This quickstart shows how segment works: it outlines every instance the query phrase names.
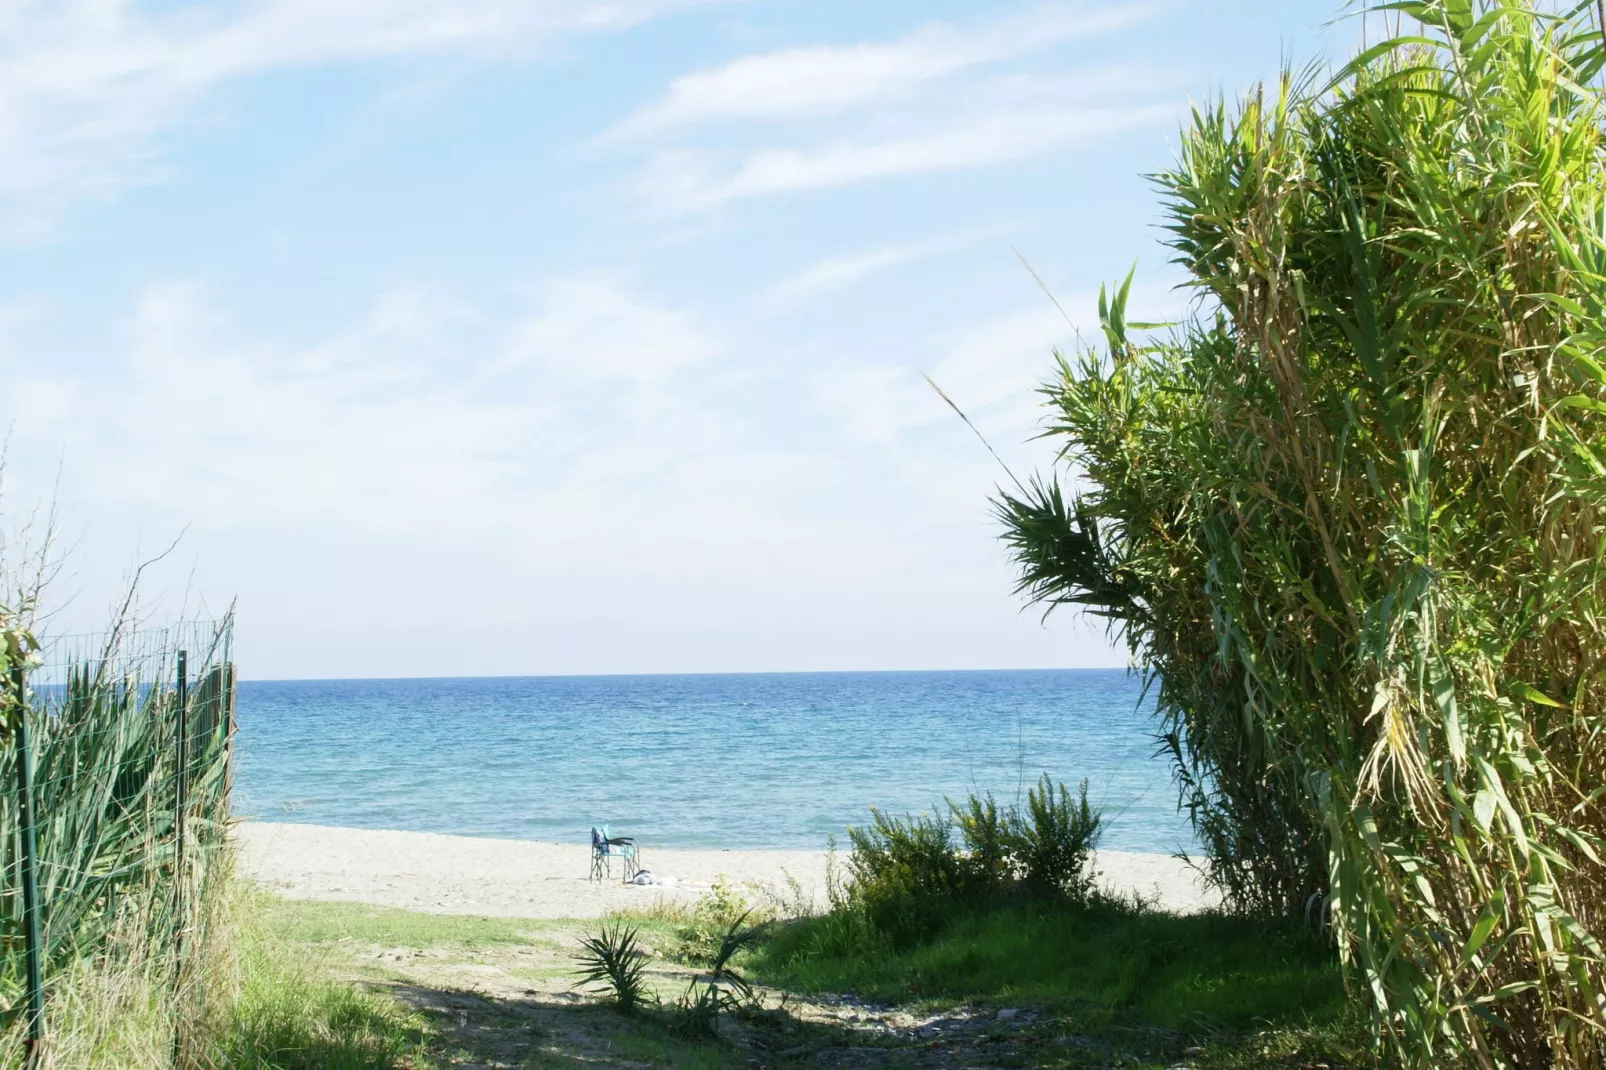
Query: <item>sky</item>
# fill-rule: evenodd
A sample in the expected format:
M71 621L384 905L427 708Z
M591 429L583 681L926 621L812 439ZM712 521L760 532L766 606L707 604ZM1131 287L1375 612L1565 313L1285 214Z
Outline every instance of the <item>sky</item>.
M140 617L151 623L238 606L237 655L245 678L1125 666L1128 656L1097 624L1024 606L988 504L1004 471L921 378L938 381L1018 474L1053 467L1034 386L1092 324L1098 287L1137 267L1130 317L1157 320L1183 311L1147 174L1169 163L1190 108L1274 77L1283 63L1349 53L1357 30L1335 0L1116 0L1062 3L931 0L0 0L0 416L9 427L3 510L15 553L28 519L54 508L62 567L45 594L50 631L98 630L141 562ZM1024 257L1065 310L1063 318L1021 261Z

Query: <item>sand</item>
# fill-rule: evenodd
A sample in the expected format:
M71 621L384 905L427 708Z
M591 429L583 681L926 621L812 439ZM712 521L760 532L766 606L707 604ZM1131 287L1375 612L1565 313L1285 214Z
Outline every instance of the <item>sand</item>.
M691 900L707 891L718 877L756 889L757 895L791 901L790 877L817 906L825 900L826 853L822 851L660 849L644 844L642 861L653 874L673 884L640 886L588 880L590 845L244 821L234 828L244 875L277 894L291 898L358 902L433 913L553 919L598 917L614 910L651 907L659 898ZM1184 913L1213 903L1184 862L1162 855L1101 851L1096 864L1108 886L1157 898L1163 907Z

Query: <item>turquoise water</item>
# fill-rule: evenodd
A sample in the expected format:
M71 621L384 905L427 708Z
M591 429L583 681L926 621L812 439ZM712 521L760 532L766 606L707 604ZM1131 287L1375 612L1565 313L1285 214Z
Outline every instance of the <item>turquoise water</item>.
M975 789L1012 801L1044 770L1072 784L1084 777L1110 819L1105 847L1169 852L1192 843L1153 737L1152 711L1135 679L1119 670L849 673L241 682L238 693L236 811L268 820L546 840L583 841L593 823L659 846L817 848L865 819L868 806L909 813Z

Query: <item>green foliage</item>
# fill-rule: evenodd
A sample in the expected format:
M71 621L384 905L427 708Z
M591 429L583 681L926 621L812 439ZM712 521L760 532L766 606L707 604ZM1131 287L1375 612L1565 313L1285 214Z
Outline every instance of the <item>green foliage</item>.
M32 766L39 928L48 1024L61 1016L48 1005L57 997L78 1001L74 984L110 994L128 979L127 992L138 992L148 964L162 962L174 999L183 992L207 938L205 907L218 874L227 809L227 698L232 680L228 654L233 619L148 634L117 626L93 647L46 647L53 660L47 664L34 639L0 608L0 786L0 866L8 876L0 901L0 1000L12 1010L24 1004L25 950L18 771L20 730L26 725ZM175 682L177 646L189 647L187 701L180 703ZM25 1016L10 1013L5 1022L8 1032L21 1028Z
M1479 1066L1606 1066L1606 956L1598 927L1606 911L1606 659L1606 146L1597 4L1544 15L1526 0L1430 0L1384 6L1419 23L1412 34L1372 46L1328 83L1289 77L1240 104L1196 112L1174 167L1155 177L1166 203L1171 245L1199 300L1193 317L1167 337L1138 339L1126 315L1127 284L1099 301L1106 347L1059 358L1047 427L1086 493L1067 498L1055 479L1038 478L998 501L1026 593L1048 606L1075 604L1107 617L1148 669L1185 803L1212 858L1211 875L1240 908L1329 920L1387 1055L1417 1066L1464 1057Z
M872 825L848 830L852 850L847 863L848 879L845 891L850 903L897 944L906 945L927 935L948 915L951 904L967 893L967 869L953 842L952 830L947 821L923 814L899 819L872 808Z
M718 1036L721 1014L742 1012L757 1007L754 986L733 967L732 961L736 955L756 943L758 931L745 925L746 914L732 922L721 938L709 962L707 971L692 981L672 1012L670 1030L680 1036L714 1038Z
M185 716L189 729L183 765L187 815L182 873L174 873L179 859L177 810L180 767L179 711L174 682L174 653L167 633L159 633L154 650L145 636L113 630L103 649L56 667L65 682L51 687L32 686L24 703L10 694L10 676L3 677L8 724L0 760L0 833L7 874L20 872L20 816L16 804L16 720L26 712L33 758L41 931L47 977L76 959L94 954L131 911L144 918L151 939L161 945L196 923L213 851L227 817L224 697L229 620L196 632L200 639L190 670L194 675ZM7 952L0 961L0 990L9 996L21 989L24 918L15 886L0 899L0 932ZM42 671L30 665L30 679Z
M872 825L848 830L852 849L847 865L849 877L836 902L838 915L857 914L898 946L907 946L931 934L951 915L956 904L988 903L1018 894L1085 902L1092 893L1095 875L1088 864L1101 832L1101 817L1088 803L1085 780L1076 795L1044 774L1038 785L1028 791L1026 813L1013 806L1001 812L992 796L970 795L963 805L948 801L946 818L921 814L898 819L872 807Z
M242 933L232 986L226 978L208 978L209 998L218 1006L200 1040L194 1063L201 1067L255 1067L264 1070L390 1070L422 1046L422 1023L399 1008L396 1001L326 977L315 963L294 956L288 948L247 922Z
M789 923L755 952L750 969L764 983L801 992L853 992L880 1001L923 1000L1035 1006L1073 1015L1077 1028L1088 1032L1144 1025L1204 1034L1216 1029L1246 1030L1260 1025L1329 1027L1345 1021L1347 1002L1333 948L1301 924L1212 914L1177 916L1101 900L1087 904L1031 900L984 906L956 905L935 936L897 950L872 930L856 929L838 913Z
M598 933L583 940L578 975L580 983L605 987L612 1002L622 1013L631 1014L657 999L646 983L647 954L640 946L636 929L617 921L602 927Z
M206 920L181 956L170 946L153 940L137 911L127 914L94 954L68 960L54 977L47 1006L49 1044L54 1066L79 1070L182 1067L186 1070L227 1070L249 1067L259 1070L385 1070L409 1064L423 1042L422 1022L391 1000L331 979L318 957L287 945L268 931L269 901L228 879L229 858L214 859L215 872L197 912ZM23 1066L22 1031L11 1030L0 1037L0 1067Z
M1006 863L1012 862L1028 891L1041 895L1063 897L1074 902L1085 902L1092 893L1095 874L1090 867L1090 856L1101 835L1101 817L1088 803L1086 779L1074 798L1063 783L1055 785L1045 773L1036 787L1028 791L1025 816L1010 810L1003 844ZM990 843L990 839L975 840L970 826L962 826L972 859Z
M717 956L728 933L748 920L759 922L770 920L770 912L753 907L746 896L720 874L715 879L710 889L693 904L689 919L676 930L677 943L673 952L675 959L696 965L710 964Z
M1007 813L1001 813L991 793L984 796L969 795L963 807L949 803L950 819L966 849L961 861L962 881L967 886L994 892L1005 889L1014 878L1016 837ZM857 850L861 839L857 838L852 841Z

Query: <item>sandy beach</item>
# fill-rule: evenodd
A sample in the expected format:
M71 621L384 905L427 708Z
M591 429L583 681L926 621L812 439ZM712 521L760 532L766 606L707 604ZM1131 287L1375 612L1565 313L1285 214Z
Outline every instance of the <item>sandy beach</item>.
M792 899L789 877L817 904L824 902L827 855L824 851L659 849L645 843L642 861L656 877L673 883L643 886L589 881L589 845L245 821L234 829L243 874L276 894L292 898L361 902L433 913L536 918L588 918L631 907L648 907L661 898L692 900L709 889L717 878L758 889L758 895ZM1199 909L1213 902L1185 863L1166 855L1102 851L1096 863L1107 886L1155 897L1165 908L1185 912Z

